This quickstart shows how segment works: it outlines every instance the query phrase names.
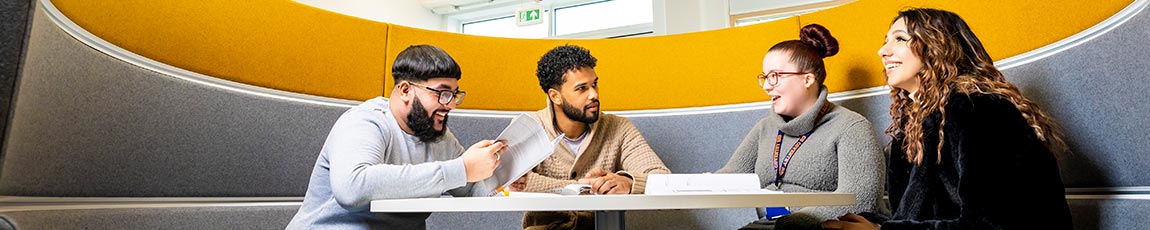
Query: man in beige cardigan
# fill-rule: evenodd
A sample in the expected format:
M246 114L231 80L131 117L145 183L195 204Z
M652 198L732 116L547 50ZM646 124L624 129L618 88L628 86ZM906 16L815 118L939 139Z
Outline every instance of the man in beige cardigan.
M538 63L537 75L542 89L549 98L548 107L529 115L541 123L551 138L563 137L553 154L517 182L512 189L530 192L552 192L570 184L591 184L591 194L643 194L648 174L665 174L671 172L648 145L639 130L626 118L608 114L599 114L598 77L594 70L596 60L589 51L579 46L566 45L554 48L544 55ZM524 219L524 227L552 229L593 228L593 216L588 212L527 212Z

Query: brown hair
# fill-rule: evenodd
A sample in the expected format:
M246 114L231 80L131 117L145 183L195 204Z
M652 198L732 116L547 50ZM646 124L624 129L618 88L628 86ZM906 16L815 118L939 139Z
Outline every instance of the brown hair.
M767 52L778 51L785 51L790 53L791 57L790 61L794 63L800 69L798 71L809 72L815 75L817 83L821 86L826 77L826 72L823 58L829 57L835 55L839 50L837 39L834 38L826 28L818 24L809 24L800 29L800 40L790 40L781 42L771 47Z
M890 112L892 123L885 133L893 138L905 137L902 146L891 146L903 148L908 160L921 165L923 157L923 138L922 122L925 117L937 111L942 115L939 132L938 153L941 159L942 147L945 139L942 127L946 124L946 106L950 95L954 90L966 94L978 93L998 95L1010 101L1021 113L1038 138L1055 154L1064 152L1067 148L1062 139L1062 134L1054 121L1034 103L1022 96L1018 88L1007 81L1002 73L994 66L991 58L979 40L962 18L951 12L934 9L915 8L900 12L894 21L904 18L910 38L909 47L920 57L923 63L923 69L917 76L921 86L915 95L920 103L914 103L908 91L892 87L890 94L892 101Z

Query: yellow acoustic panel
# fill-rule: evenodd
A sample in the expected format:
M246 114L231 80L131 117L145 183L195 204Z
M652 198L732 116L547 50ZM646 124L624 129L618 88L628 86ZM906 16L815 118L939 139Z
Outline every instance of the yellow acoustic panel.
M503 110L535 110L545 105L545 99L534 75L537 59L554 45L573 44L587 47L598 58L603 108L609 110L658 109L731 104L761 101L768 99L752 77L760 71L761 59L768 47L780 41L797 38L797 30L802 24L817 23L827 26L840 41L840 55L827 59L828 87L834 92L885 85L876 52L893 16L899 10L911 7L934 7L958 12L971 24L995 59L1017 55L1068 37L1100 22L1127 6L1131 1L1081 1L1073 2L1025 1L940 1L910 0L888 1L864 0L794 18L741 27L685 34L637 38L575 40L517 39L473 36L402 27L345 16L289 1L269 0L233 1L53 0L54 4L72 20L90 32L122 48L161 62L207 75L257 86L315 95L357 100L373 97L390 88L390 64L399 51L412 44L431 44L444 48L462 65L464 76L461 85L470 95L461 108Z
M877 54L885 34L898 11L914 7L943 9L957 13L969 24L993 58L999 60L1021 54L1058 41L1084 30L1110 17L1132 2L1128 1L1062 1L1058 2L1040 1L997 1L987 0L965 1L936 1L914 0L888 1L861 0L856 2L798 17L801 24L819 23L829 28L839 40L841 48L840 54L827 60L828 64L828 79L826 83L833 91L857 89L885 85L881 61Z
M137 54L177 67L211 76L247 84L313 95L360 100L382 95L386 40L388 24L359 19L284 0L253 0L239 1L217 0L178 1L170 0L53 0L54 4L68 17L86 30L111 43Z
M603 110L626 110L689 107L762 101L768 98L758 85L755 76L761 72L761 60L767 49L778 40L797 38L797 20L792 18L770 23L713 31L663 36L615 39L565 40L547 39L513 39L465 35L397 26L392 26L389 42L389 60L409 45L429 44L441 47L456 59L463 71L462 88L469 93L461 108L503 110L536 110L545 107L546 99L535 74L537 62L541 56L554 47L566 44L578 45L587 48L598 60L596 72L600 78L600 98ZM389 88L394 84L388 76Z

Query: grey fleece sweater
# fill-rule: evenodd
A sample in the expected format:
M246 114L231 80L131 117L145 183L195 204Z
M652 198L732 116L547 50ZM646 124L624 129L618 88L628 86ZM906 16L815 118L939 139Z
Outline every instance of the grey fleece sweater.
M878 144L870 122L859 114L826 101L827 92L825 86L821 90L818 101L801 115L788 121L773 112L758 122L751 130L719 173L755 173L759 175L761 187L776 190L774 183L775 171L772 164L776 138L780 130L785 133L780 150L780 159L784 157L800 136L814 130L793 156L781 181L781 192L836 192L857 194L856 206L829 206L792 208L793 214L779 221L780 226L785 222L804 222L792 224L810 225L848 213L872 212L887 213L885 205L880 205L885 181L885 157ZM824 103L829 103L829 112L818 121L814 120Z
M464 163L459 157L465 150L449 130L434 142L423 142L402 130L391 112L386 98L376 97L348 110L335 123L316 161L304 200L299 210L286 229L423 229L430 213L373 213L369 211L371 201L383 199L422 198L438 197L445 193L455 196L472 196L475 183L467 183Z

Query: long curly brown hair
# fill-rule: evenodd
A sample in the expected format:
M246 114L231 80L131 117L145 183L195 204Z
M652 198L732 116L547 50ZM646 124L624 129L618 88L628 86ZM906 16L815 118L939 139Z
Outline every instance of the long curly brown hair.
M954 13L935 9L915 8L899 12L894 21L904 19L910 36L909 47L923 61L923 68L917 76L920 84L919 90L914 95L920 103L915 103L907 90L891 87L890 96L892 100L890 111L892 122L885 133L893 138L904 140L902 147L909 161L921 165L923 160L923 132L922 121L928 116L936 111L941 113L938 150L940 160L945 137L942 128L946 123L946 107L949 96L954 90L966 94L978 93L998 95L1012 102L1021 113L1038 138L1056 155L1067 150L1060 130L1055 121L1034 103L1022 95L1016 86L1006 81L1004 75L993 65L993 61L981 43L964 20Z

